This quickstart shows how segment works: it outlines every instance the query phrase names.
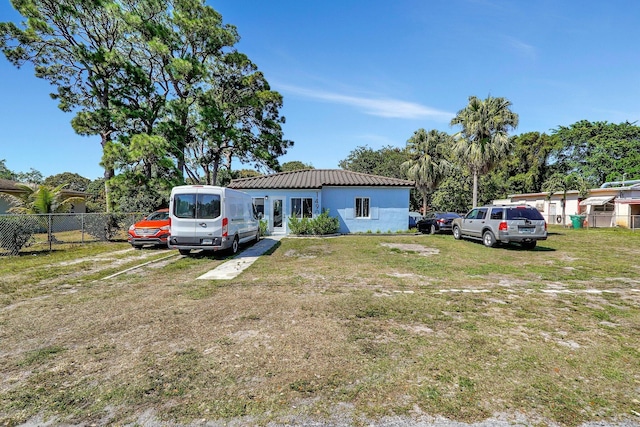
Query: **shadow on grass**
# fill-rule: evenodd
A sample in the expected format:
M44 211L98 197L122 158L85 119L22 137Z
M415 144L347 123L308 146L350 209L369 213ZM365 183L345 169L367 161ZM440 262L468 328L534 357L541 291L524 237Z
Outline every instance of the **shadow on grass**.
M210 251L204 250L195 250L190 253L189 257L200 259L220 260L224 261L232 259L236 257L241 257L243 252L253 247L253 244L246 244L241 246L241 250L236 254L232 254L227 250ZM259 256L268 256L272 254L280 247L281 243L279 240L273 246Z
M262 254L263 255L271 256L281 245L281 243L282 242L278 241L274 244L274 246L269 249Z
M529 252L555 252L556 249L548 247L537 245L535 248L531 249L524 248L524 247L517 243L498 243L493 247L486 250L492 249L497 250L520 251ZM484 245L483 240L469 239L464 239L465 242L469 242L474 243L480 245Z

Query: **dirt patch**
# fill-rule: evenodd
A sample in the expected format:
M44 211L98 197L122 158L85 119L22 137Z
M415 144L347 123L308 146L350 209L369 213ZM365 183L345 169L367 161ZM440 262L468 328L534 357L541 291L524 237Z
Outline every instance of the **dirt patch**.
M421 256L426 256L435 255L440 253L440 249L426 247L418 244L409 244L387 243L381 243L380 246L386 247L404 252L416 253Z
M133 247L128 249L110 252L90 257L84 257L78 258L68 261L64 261L54 264L60 266L67 266L74 265L85 262L90 261L104 261L115 260L118 256L134 252ZM155 254L155 252L148 251L150 252L140 252L142 257L146 257Z

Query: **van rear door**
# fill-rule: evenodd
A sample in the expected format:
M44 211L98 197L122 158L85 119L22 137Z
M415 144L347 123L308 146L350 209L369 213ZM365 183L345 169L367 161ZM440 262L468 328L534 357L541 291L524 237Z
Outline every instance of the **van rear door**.
M228 226L228 224L223 224L222 207L222 193L217 191L199 189L197 196L196 211L195 234L196 238L203 247L212 245L219 246L222 244L221 238L224 232L223 228Z
M178 190L173 194L171 240L172 246L192 249L203 248L217 249L223 244L222 191L214 189L195 186Z
M197 194L196 189L187 193L178 193L173 195L173 204L171 222L171 234L185 244L193 244L194 242L188 238L195 235L196 198Z

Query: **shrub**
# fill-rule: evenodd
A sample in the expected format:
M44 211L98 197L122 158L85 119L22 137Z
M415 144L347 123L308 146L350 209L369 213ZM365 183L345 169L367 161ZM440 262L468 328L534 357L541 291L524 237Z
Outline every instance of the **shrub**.
M338 232L340 225L338 217L330 217L328 211L329 210L324 210L319 216L310 221L311 222L312 234L319 235L333 234Z
M266 220L261 219L259 223L260 235L262 236L266 236L269 234L268 227L268 221Z
M288 223L291 233L299 235L324 235L337 233L340 225L338 218L329 216L328 210L324 210L320 215L313 219L305 218L300 219L296 217L290 217Z
M9 255L18 255L20 250L31 243L33 236L40 227L38 220L34 217L23 215L12 216L0 217L0 246L8 251Z
M124 215L107 213L103 214L88 214L84 215L84 231L96 238L102 241L106 241L113 240L118 235L121 230L126 230L128 227L127 217Z
M312 234L312 231L310 226L310 222L308 218L304 218L300 219L294 216L289 218L288 225L291 233L299 235L303 235Z

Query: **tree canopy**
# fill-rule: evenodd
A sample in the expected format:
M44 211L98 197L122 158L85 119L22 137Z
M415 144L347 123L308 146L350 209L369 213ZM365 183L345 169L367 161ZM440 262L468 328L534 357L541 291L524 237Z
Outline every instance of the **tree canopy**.
M473 195L472 199L473 207L477 206L478 192L478 176L488 172L502 159L510 152L512 142L508 135L508 131L517 127L518 123L518 115L510 110L511 102L505 98L488 96L484 101L471 95L467 106L459 111L451 121L451 125L459 125L463 128L457 135L457 139L454 148L456 155L461 163L469 170L473 177Z
M220 167L231 169L231 159L274 170L279 170L278 159L294 142L283 139L282 95L271 90L265 77L247 57L233 48L240 38L234 26L223 23L221 15L202 0L157 0L146 2L99 0L89 2L81 0L13 0L13 6L26 19L20 26L12 22L0 23L0 47L8 60L18 67L32 63L37 76L48 81L57 89L51 94L63 111L73 112L72 126L78 135L99 136L104 153L100 163L105 169L105 181L115 193L105 192L107 207L135 189L142 188L159 196L172 186L183 181L183 170L191 181L214 184Z
M568 126L559 126L552 134L557 140L556 148L551 155L551 164L555 171L566 174L574 172L580 175L593 186L598 186L605 182L612 181L621 181L625 177L640 177L640 127L632 123L626 122L615 124L606 122L591 122L583 120Z
M421 192L423 199L422 213L426 213L427 209L427 193L433 191L444 178L451 169L451 164L446 157L447 151L451 149L452 140L450 136L444 132L433 130L428 132L423 129L418 129L407 142L407 146L406 151L409 159L401 164L401 170L405 173L407 178L415 181L417 189Z
M307 164L300 161L288 161L290 162L286 162L281 165L281 171L284 172L289 172L293 171L302 170L314 169L314 168L311 164Z
M69 190L85 192L91 182L91 180L80 175L76 173L66 172L54 175L45 178L43 183L53 188L58 186L63 185L65 189Z

